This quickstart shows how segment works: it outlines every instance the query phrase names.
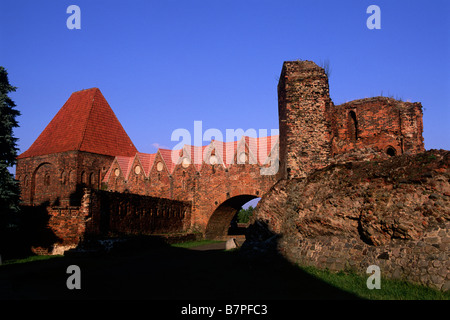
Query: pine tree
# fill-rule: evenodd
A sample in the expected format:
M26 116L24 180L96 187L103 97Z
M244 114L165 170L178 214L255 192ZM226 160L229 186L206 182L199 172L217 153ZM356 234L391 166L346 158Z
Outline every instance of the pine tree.
M8 94L15 91L16 87L11 86L8 79L8 74L5 68L0 65L0 232L6 228L12 223L13 215L19 211L20 189L18 182L9 171L8 168L16 164L16 160L18 149L16 143L18 139L13 137L13 128L20 126L15 118L21 115L19 111L15 109L16 105L9 97Z

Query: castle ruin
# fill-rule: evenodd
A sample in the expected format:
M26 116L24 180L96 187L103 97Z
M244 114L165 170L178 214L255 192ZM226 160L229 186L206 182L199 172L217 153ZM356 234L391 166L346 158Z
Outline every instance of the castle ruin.
M324 69L309 61L284 62L278 87L279 136L253 138L247 137L231 142L212 141L208 146L185 146L178 151L160 149L154 154L139 153L99 89L95 88L74 92L33 144L18 157L16 176L22 188L22 206L44 208L49 214L49 226L60 240L52 247L35 249L53 253L58 246L64 250L75 247L84 237L114 234L143 234L200 232L205 238L219 238L225 236L231 220L242 205L252 199L263 197L278 180L306 177L311 172L336 162L360 159L381 159L408 153L412 154L424 151L422 132L422 107L420 103L404 102L384 97L361 99L335 106L329 96L328 79ZM279 161L279 171L270 175L261 175L261 169Z

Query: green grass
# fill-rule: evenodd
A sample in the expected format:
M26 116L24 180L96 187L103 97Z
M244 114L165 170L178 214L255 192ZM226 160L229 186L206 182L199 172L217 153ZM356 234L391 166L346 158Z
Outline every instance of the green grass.
M367 288L366 282L369 275L366 277L350 272L341 271L336 273L328 270L321 270L313 267L299 266L299 268L313 276L337 288L354 294L364 299L377 300L450 300L450 292L445 293L431 288L410 283L405 281L381 278L381 288L371 290Z
M39 261L57 258L64 257L61 255L38 255L34 256L30 256L22 259L13 259L4 261L0 266L3 265L19 264L31 262L35 261Z
M171 244L171 246L181 248L190 248L203 245L221 242L223 241L207 240L199 240L197 241L190 241L179 243Z

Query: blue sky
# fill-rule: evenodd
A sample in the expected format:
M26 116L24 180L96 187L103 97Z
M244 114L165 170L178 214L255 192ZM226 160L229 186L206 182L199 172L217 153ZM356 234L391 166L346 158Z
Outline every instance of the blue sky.
M154 153L158 145L171 148L178 143L171 141L171 133L178 128L193 130L194 121L203 121L203 129L216 128L225 133L225 129L278 129L277 82L283 61L301 59L313 60L319 64L326 59L331 65L330 94L335 104L361 98L381 95L422 102L424 109L424 135L426 148L450 149L450 30L450 0L408 1L334 1L236 0L84 1L80 0L2 1L0 7L0 64L8 70L10 82L19 89L11 95L22 115L18 118L20 125L15 131L21 153L29 147L74 91L94 87L100 89L140 152ZM367 7L373 3L381 8L381 30L370 30L366 27ZM70 30L66 27L67 7L74 4L81 8L81 30Z

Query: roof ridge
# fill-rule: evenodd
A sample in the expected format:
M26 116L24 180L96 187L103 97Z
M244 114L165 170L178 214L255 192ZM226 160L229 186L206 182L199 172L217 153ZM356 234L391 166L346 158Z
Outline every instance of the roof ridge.
M94 95L93 93L92 101L90 106L88 115L86 119L86 122L84 126L82 136L81 138L77 149L80 150L83 144L87 130L88 126L89 120L91 116L94 104L95 96L95 95L98 89L97 88L93 88L89 89L84 89L87 90L97 89L97 90L94 90ZM83 91L82 89L81 91Z

